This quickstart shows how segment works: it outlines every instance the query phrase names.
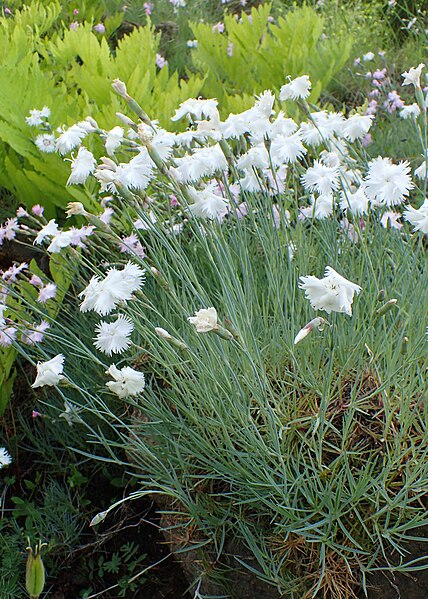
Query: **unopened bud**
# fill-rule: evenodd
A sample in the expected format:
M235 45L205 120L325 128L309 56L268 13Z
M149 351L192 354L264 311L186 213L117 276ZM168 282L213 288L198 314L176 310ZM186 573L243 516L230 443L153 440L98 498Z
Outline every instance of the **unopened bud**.
M95 526L102 522L106 517L108 513L108 510L106 510L95 515L93 519L91 521L89 525L91 527Z
M28 540L29 545L27 549L29 553L26 566L26 589L31 599L38 599L42 593L45 585L45 569L40 554L42 549L46 544L39 542L36 546L34 552Z
M149 268L156 279L157 279L162 288L163 288L168 291L170 291L170 287L168 283L165 278L159 270L154 267Z
M127 92L126 84L119 79L115 79L112 84L112 87L114 91L127 100L131 99L130 98Z
M407 336L405 336L402 340L401 346L400 348L400 352L402 355L406 355L408 351L408 344L409 340Z
M128 126L132 127L136 125L135 124L134 121L127 116L119 112L116 112L116 116L125 124Z
M174 346L181 350L187 350L188 348L186 344L178 339L172 336L169 332L164 329L160 327L156 327L155 330L158 335L170 343Z
M383 315L395 307L396 307L397 303L398 300L394 298L388 301L375 312L379 316Z
M384 299L386 294L385 289L381 289L378 294L377 300L379 301L383 301Z
M324 329L325 325L329 324L324 318L320 317L316 317L316 318L312 320L303 327L297 334L294 340L295 345L301 341L311 332L316 328L321 331Z

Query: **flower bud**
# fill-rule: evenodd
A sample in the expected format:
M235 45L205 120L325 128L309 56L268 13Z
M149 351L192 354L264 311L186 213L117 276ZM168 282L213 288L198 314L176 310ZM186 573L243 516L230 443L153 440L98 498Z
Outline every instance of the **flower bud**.
M38 599L43 591L45 584L45 569L40 555L42 547L45 545L40 542L36 546L34 552L30 545L26 548L29 552L26 567L26 589L31 599Z
M81 202L68 202L67 207L66 214L68 218L75 215L80 215L85 216L88 214L83 205Z
M119 79L115 79L112 84L112 87L114 91L124 98L128 100L129 98L127 91L126 84Z
M164 329L160 327L156 327L155 330L158 335L170 343L175 347L181 350L187 350L188 348L186 344L178 339L172 336L169 332Z
M91 521L89 525L91 527L95 526L102 522L106 517L108 513L108 510L106 510L95 515L93 519Z
M326 324L330 324L323 318L321 317L317 317L312 320L303 327L297 334L294 340L295 345L301 341L311 332L316 328L321 331L323 330Z
M383 315L395 307L396 307L397 303L398 300L394 298L388 301L375 312L379 316Z

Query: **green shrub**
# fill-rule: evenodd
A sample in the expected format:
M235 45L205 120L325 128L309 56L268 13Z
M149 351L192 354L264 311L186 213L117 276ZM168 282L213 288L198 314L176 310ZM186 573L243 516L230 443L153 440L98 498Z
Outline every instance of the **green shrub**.
M30 130L24 119L31 109L47 106L51 109L53 122L66 125L91 114L96 114L101 126L111 122L116 111L121 110L120 102L111 89L110 81L117 77L127 79L132 93L138 96L147 112L156 112L163 123L168 122L177 103L190 96L198 96L203 79L192 74L187 81L179 81L177 73L170 75L167 66L160 70L154 65L160 38L150 23L120 40L116 52L111 51L106 39L93 32L91 23L80 24L75 32L59 24L61 9L59 2L43 3L34 1L15 14L13 19L5 17L0 18L0 48L3 58L0 68L0 185L12 192L20 203L28 207L40 203L44 204L48 218L54 216L58 206L64 208L69 200L79 201L89 208L92 204L90 189L64 188L68 177L67 166L54 154L41 154L30 137Z
M277 92L284 83L287 76L296 77L303 74L309 74L313 87L309 101L316 102L323 91L349 58L353 40L350 35L338 37L323 38L324 20L311 7L305 6L291 10L279 18L277 24L270 23L271 4L264 4L257 9L253 8L250 16L243 13L239 21L232 15L224 15L225 33L220 33L208 23L192 23L191 26L199 45L192 52L192 59L196 67L201 71L209 69L203 89L204 97L217 97L221 102L224 116L233 110L237 111L249 105L254 94L260 93L266 89L272 89Z

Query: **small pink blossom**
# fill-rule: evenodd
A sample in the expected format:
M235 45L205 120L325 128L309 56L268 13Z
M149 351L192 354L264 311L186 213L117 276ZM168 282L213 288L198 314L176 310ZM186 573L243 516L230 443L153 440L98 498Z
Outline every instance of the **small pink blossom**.
M155 62L156 66L160 69L164 68L168 63L168 62L163 56L158 53L156 55Z
M29 330L22 332L21 338L23 342L29 345L33 345L39 343L43 340L44 334L46 330L50 328L49 322L42 320L40 324L34 327L33 330Z
M373 72L373 79L380 81L384 79L385 78L387 69L385 68L381 69L383 70L379 70L379 69Z
M364 135L361 141L362 141L362 145L365 147L369 146L372 142L372 137L370 133L368 133Z
M152 10L154 6L153 3L149 2L144 2L143 7L145 11L146 16L150 16L152 14Z
M76 31L79 25L79 22L75 21L69 24L71 25L69 26L70 30L75 31Z
M394 89L393 91L388 93L388 97L387 101L384 102L384 106L388 112L392 114L394 112L398 109L403 107L404 106L404 102L399 95Z
M173 207L177 207L179 204L177 197L173 194L170 194L169 199L170 197L170 206Z
M132 234L127 237L123 237L119 245L119 250L123 253L135 254L141 258L145 258L145 248L141 244L136 234Z
M367 115L375 115L377 111L377 106L378 104L376 100L372 99L369 103L365 113Z
M74 16L75 15L78 15L79 13L79 11L76 7L73 11Z
M32 213L36 216L42 216L44 212L44 207L38 204L35 204L31 209Z
M93 28L95 32L102 34L104 34L106 31L105 25L102 23L97 23Z
M13 265L2 274L2 279L6 282L10 283L11 282L15 282L17 278L17 277L24 269L28 268L28 264L24 262L18 265Z
M22 207L19 207L16 212L16 216L19 218L27 217L29 216L27 211Z
M378 89L373 89L369 94L370 97L376 97L380 95L380 90Z
M355 59L354 62L354 67L358 66L361 62L361 58L359 57Z
M32 413L32 418L35 419L39 417L42 417L42 414L39 412L35 410L33 410Z
M0 346L3 347L7 347L11 345L16 338L16 333L17 331L15 327L6 327L0 329Z
M31 278L29 282L29 283L35 287L42 287L43 285L43 283L40 277L34 274Z
M212 31L213 33L217 31L219 33L223 33L225 29L225 27L224 23L220 22L219 22L212 27Z

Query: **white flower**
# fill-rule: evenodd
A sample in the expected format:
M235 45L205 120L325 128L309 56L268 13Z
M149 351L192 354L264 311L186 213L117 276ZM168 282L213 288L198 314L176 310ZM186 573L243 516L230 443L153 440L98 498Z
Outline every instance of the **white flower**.
M280 100L283 101L289 99L295 100L299 99L303 99L307 98L310 94L311 87L311 83L307 75L304 75L297 78L282 86L280 92Z
M118 369L115 365L111 365L106 372L108 374L115 380L105 383L108 388L120 398L124 398L137 395L143 391L145 387L145 379L144 374L135 370L128 366Z
M340 207L344 210L348 210L352 214L357 215L361 215L367 213L368 209L369 200L366 194L363 186L362 186L354 191L349 190L341 192Z
M91 173L95 170L96 161L92 153L85 148L86 147L81 147L78 152L77 156L72 160L71 169L72 172L67 182L67 185L76 184L83 184Z
M326 320L321 317L317 317L312 320L303 327L297 334L294 340L295 345L301 341L311 332L317 327L321 332L326 324L328 324Z
M195 317L188 317L188 321L195 326L198 333L207 333L214 330L218 329L217 316L217 310L213 307L206 309L201 309L195 313Z
M398 230L402 229L403 225L397 221L402 215L398 213L391 211L387 211L382 214L380 221L383 227L387 229L389 228L393 228Z
M357 139L361 139L369 130L372 124L373 115L361 115L357 114L352 116L347 119L343 126L342 134L345 138L351 142L355 141Z
M401 118L406 119L417 119L420 114L420 109L417 103L413 103L413 104L406 106L405 106L400 110L399 114Z
M153 172L153 168L154 164L151 159L146 148L145 147L140 149L140 151L138 155L131 159L130 163L122 163L116 168L116 172L113 180L118 182L128 188L138 190L144 190L148 185Z
M61 134L56 141L56 148L58 152L62 155L66 154L76 147L80 145L83 138L87 135L87 131L76 123L66 130L58 129Z
M403 215L405 219L413 225L415 231L420 231L425 234L428 234L428 199L425 199L423 205L418 209L416 209L411 206L408 206Z
M47 362L37 362L37 374L35 382L32 385L33 388L44 386L55 386L64 378L62 375L63 370L64 356L59 354Z
M325 311L329 314L333 311L352 315L352 306L353 298L355 293L359 294L362 288L351 282L340 275L332 268L328 266L325 271L325 276L321 280L314 276L306 276L300 277L299 287L305 290L305 296L311 302L311 306L316 310L320 309Z
M341 135L344 127L345 119L343 115L339 113L328 113L324 111L319 111L311 114L311 122L301 124L300 129L301 136L304 142L312 146L316 146L333 138L334 134Z
M196 190L193 188L188 188L189 194L194 203L188 206L189 210L194 216L211 219L222 219L228 211L229 207L229 203L227 199L220 196L214 193L214 190L218 189L215 183L214 183L201 190Z
M332 192L322 195L321 195L316 198L313 196L310 197L310 206L306 207L300 208L300 214L299 218L306 218L310 219L313 218L321 220L322 219L330 216L333 214L334 206L334 197Z
M114 323L108 323L102 320L96 327L96 332L98 333L94 341L95 347L109 356L113 353L119 354L128 349L131 343L130 336L134 328L132 321L128 318L122 315L119 315Z
M370 162L367 176L365 180L366 193L373 204L391 206L400 204L409 193L414 186L409 175L410 167L408 161L397 164L393 164L389 158L378 157Z
M50 244L46 250L50 253L58 253L62 249L71 245L73 241L74 232L72 228L68 230L59 232L58 234L53 237Z
M50 114L50 109L46 106L40 110L34 109L30 110L30 116L25 119L28 125L33 127L41 125L43 123L43 119L49 118Z
M375 56L373 52L369 52L365 54L364 54L362 58L364 62L372 61L374 57Z
M106 150L109 156L113 156L115 151L119 148L123 140L124 136L124 131L122 127L117 126L108 132L105 143Z
M12 458L8 451L4 448L0 448L0 469L11 464L12 460Z
M78 412L81 412L82 408L80 408L66 400L64 402L64 412L60 413L59 417L65 419L69 426L73 426L74 423L80 423L81 419Z
M46 153L51 153L55 152L56 146L55 147L56 140L55 136L51 134L41 134L36 137L35 143L39 150Z
M240 156L237 162L237 165L240 170L250 170L253 168L265 169L269 167L269 155L266 148L262 143L256 146L251 148L244 154Z
M51 219L39 232L34 241L34 244L41 244L45 238L46 237L54 236L58 234L58 226L55 221L54 219Z
M295 133L298 127L294 120L290 118L285 117L283 112L281 110L275 120L271 123L269 127L268 136L272 139L279 135L283 135L288 137Z
M101 315L105 315L111 312L120 301L126 301L132 298L132 294L142 285L144 277L144 272L136 265L129 263L120 271L115 268L110 269L106 277L102 281L95 275L91 280L86 288L78 295L84 299L79 309L83 312L93 310Z
M191 114L196 120L200 120L204 117L207 118L218 118L218 112L217 107L218 103L216 99L191 99L191 98L180 104L180 106L176 111L175 115L170 119L174 121L180 120L184 116Z
M219 144L213 146L196 149L193 153L182 158L177 158L176 162L178 166L177 170L179 175L179 179L183 182L191 182L198 181L201 177L212 176L218 171L226 170L229 166Z
M56 294L57 290L56 284L52 283L47 284L47 285L40 289L37 300L40 303L45 303L50 299L54 298Z
M300 132L296 132L293 134L288 136L284 135L277 135L273 140L271 144L270 150L273 164L278 166L283 164L287 164L295 162L301 158L307 151L301 142Z
M336 168L329 167L316 160L313 166L307 169L306 173L301 178L302 183L305 188L310 191L316 191L321 195L326 195L337 188L339 183L339 174Z
M425 65L421 63L415 68L410 68L408 72L405 72L401 75L404 79L402 85L409 85L413 84L416 87L420 87L420 80L421 72Z

